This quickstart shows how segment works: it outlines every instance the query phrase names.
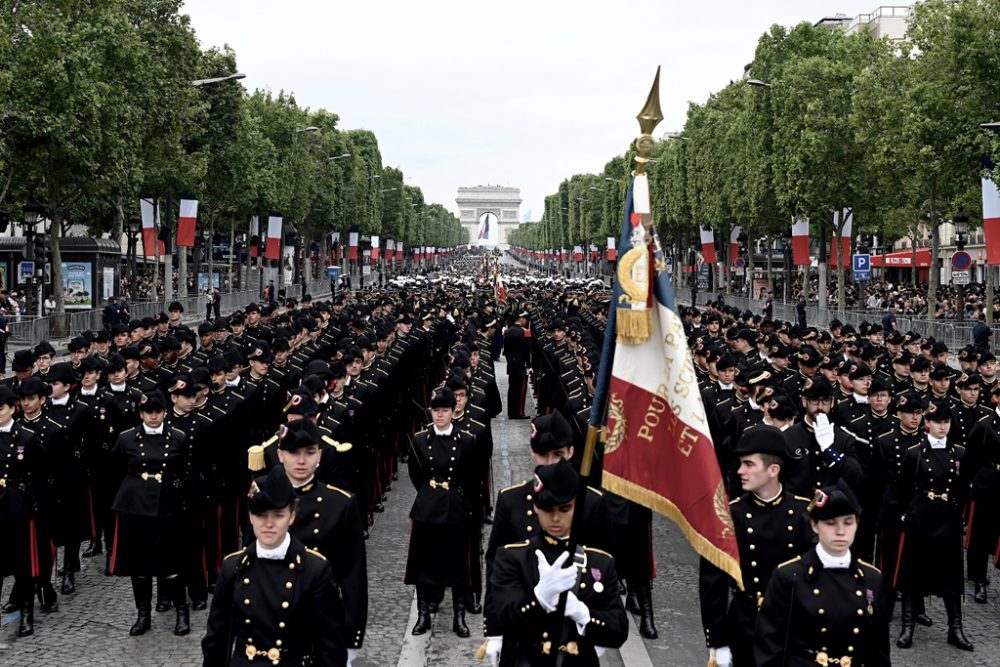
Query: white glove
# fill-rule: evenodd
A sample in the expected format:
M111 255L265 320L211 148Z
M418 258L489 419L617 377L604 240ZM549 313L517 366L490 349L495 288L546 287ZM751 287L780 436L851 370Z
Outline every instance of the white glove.
M580 635L584 635L584 631L591 618L589 608L581 601L577 597L574 592L570 591L567 596L567 601L565 610L566 616L576 623L577 630Z
M556 610L559 596L563 591L567 591L575 584L577 576L574 565L563 569L562 565L568 560L570 555L568 551L561 553L550 566L545 556L539 549L535 551L538 561L539 582L533 589L536 598L547 613Z
M715 659L717 667L732 667L732 655L730 647L725 646L714 649L710 649L710 653L709 660Z
M492 636L487 638L486 657L491 663L493 667L497 667L499 663L499 660L502 648L503 640L503 636Z
M815 438L821 449L824 452L833 444L835 435L834 427L829 421L828 416L820 412L815 419Z
M357 650L349 648L347 650L347 667L352 667L352 662L356 659L357 655Z

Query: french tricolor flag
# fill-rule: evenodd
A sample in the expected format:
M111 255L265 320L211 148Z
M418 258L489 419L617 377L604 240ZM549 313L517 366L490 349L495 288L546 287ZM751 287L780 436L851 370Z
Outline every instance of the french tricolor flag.
M142 232L144 256L151 257L155 255L157 246L160 255L165 255L165 247L162 241L157 241L157 230L159 226L159 209L155 204L153 199L140 199L140 207L142 223Z
M797 266L810 266L809 220L805 218L794 220L792 227L793 255L793 264Z
M985 239L987 265L1000 265L1000 194L996 184L990 178L982 178L982 187L983 220Z
M349 242L348 259L354 261L358 259L358 232L349 232Z
M853 210L845 209L842 211L834 211L833 233L831 244L830 266L836 268L839 256L841 265L845 268L851 268L851 245L853 221ZM845 220L839 244L836 235L836 230L841 221L842 216Z
M267 237L265 249L265 259L278 260L280 257L280 243L283 219L280 216L272 215L268 217Z
M195 242L197 213L198 213L198 200L181 198L180 203L176 241L177 247L193 247Z
M700 228L699 232L702 249L702 253L704 261L709 264L715 264L717 259L714 241L714 231L711 229L706 229Z
M379 237L373 235L371 238L371 259L372 263L377 263L379 259L380 241Z
M255 215L251 217L250 228L250 241L249 245L250 249L250 256L254 258L258 257L260 240L259 217Z
M396 260L401 262L404 258L404 245L401 241L397 243L396 250Z
M736 259L739 258L740 252L739 237L742 232L742 228L739 226L734 226L731 230L730 234L729 261L730 265L734 264Z

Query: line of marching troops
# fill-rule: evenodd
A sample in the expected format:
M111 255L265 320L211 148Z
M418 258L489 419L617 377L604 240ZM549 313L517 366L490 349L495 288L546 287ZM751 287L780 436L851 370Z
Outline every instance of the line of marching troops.
M948 365L951 352L943 343L908 332L883 332L881 325L863 323L857 328L834 321L827 330L804 328L714 303L702 309L687 308L684 322L721 471L728 489L742 572L742 589L715 567L702 561L700 580L702 618L711 658L719 665L889 664L889 623L898 600L900 612L896 647L909 650L917 627L934 625L923 604L927 596L940 596L946 608L947 643L967 652L974 649L962 626L967 579L972 583L972 602L987 603L988 566L1000 560L1000 386L994 353L970 346L958 351L958 369ZM830 495L819 491L840 485L858 507L846 569L854 573L855 587L824 577L834 566L811 557L823 549L814 545L821 522L811 530L803 512Z

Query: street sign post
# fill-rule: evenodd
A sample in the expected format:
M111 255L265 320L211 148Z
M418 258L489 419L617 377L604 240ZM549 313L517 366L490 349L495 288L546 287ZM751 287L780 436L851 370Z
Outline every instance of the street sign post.
M952 265L954 270L959 272L968 271L972 263L971 255L965 251L957 251L952 256Z
M951 275L952 277L952 283L955 285L968 285L970 282L970 271L953 271Z
M853 276L855 281L868 281L872 280L871 263L871 258L870 254L855 254L852 258Z
M23 261L18 263L18 283L22 284L31 279L34 275L34 271L35 263L32 261Z

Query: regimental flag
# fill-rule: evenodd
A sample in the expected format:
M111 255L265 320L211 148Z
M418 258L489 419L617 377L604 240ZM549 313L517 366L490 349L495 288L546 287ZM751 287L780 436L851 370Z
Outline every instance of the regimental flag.
M507 292L498 270L494 269L494 275L495 299L498 304L506 304L507 300Z
M794 220L792 227L792 238L793 264L797 266L809 266L811 262L810 255L809 222L808 218L803 218Z
M726 491L710 434L682 322L677 313L663 252L650 219L648 178L643 174L635 176L626 196L625 218L618 246L620 253L590 423L599 424L606 408L603 486L613 492L668 516L678 525L698 553L742 585L736 539Z
M250 226L250 238L249 243L250 253L250 257L254 258L258 257L260 240L259 217L255 215L251 217Z
M196 225L198 209L198 200L181 198L180 203L178 221L176 243L177 247L193 247L195 243L196 231Z
M711 264L715 264L717 261L714 239L714 231L711 229L700 229L699 232L703 258L705 263Z
M739 237L742 232L742 228L739 226L734 226L731 230L730 234L729 255L729 264L732 266L740 255Z
M281 216L273 215L268 216L267 236L265 250L265 258L271 260L278 260L280 257L280 241L281 237L283 220Z
M829 262L830 267L836 268L839 256L843 268L851 269L851 245L853 221L853 211L846 209L840 211L834 212L833 229L831 243L831 250ZM838 239L836 233L837 228L843 216L847 218L838 243Z
M380 239L376 234L371 237L371 259L372 263L377 263L379 259Z
M358 246L359 236L358 232L349 232L349 240L348 259L354 261L358 260Z
M157 231L160 226L160 215L159 208L153 199L140 199L140 206L142 229L143 251L145 257L152 257L158 254L161 256L165 255L165 246L163 242L158 240Z

